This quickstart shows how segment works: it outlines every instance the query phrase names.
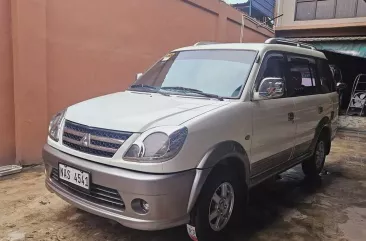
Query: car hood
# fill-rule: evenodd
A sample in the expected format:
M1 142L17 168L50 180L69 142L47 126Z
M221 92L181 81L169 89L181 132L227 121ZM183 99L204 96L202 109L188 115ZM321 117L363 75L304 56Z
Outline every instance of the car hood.
M179 125L199 115L228 104L230 102L183 96L166 96L156 93L146 93L126 91L99 97L76 104L68 108L66 115L66 119L77 123L94 127L131 132L142 132L153 127L162 126L174 126Z

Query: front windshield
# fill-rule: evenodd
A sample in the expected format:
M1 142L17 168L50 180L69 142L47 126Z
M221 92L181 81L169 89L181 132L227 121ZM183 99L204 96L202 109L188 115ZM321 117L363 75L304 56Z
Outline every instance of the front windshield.
M146 91L159 91L170 92L173 94L185 94L189 95L200 92L208 94L215 95L226 98L237 98L239 97L247 79L257 53L255 51L243 50L196 50L194 51L189 51L173 52L167 55L156 64L134 83L130 88L137 87L147 87Z

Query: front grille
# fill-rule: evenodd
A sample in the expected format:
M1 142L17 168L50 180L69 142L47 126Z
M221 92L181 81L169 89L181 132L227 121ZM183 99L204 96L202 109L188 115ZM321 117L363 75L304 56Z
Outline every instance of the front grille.
M90 192L87 192L72 184L64 182L59 179L58 169L53 168L51 174L51 178L58 183L64 186L70 192L82 198L91 202L105 206L110 208L117 209L123 211L125 210L125 205L122 199L117 190L106 187L92 183L90 183Z
M98 156L106 157L111 158L121 146L133 133L114 131L91 127L79 124L66 120L63 132L63 144L68 147L76 150L82 152Z

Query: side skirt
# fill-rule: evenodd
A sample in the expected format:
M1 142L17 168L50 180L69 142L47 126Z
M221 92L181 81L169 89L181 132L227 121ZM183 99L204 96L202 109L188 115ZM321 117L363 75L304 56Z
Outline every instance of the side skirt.
M261 173L254 175L250 177L250 187L253 187L259 184L267 179L283 172L297 165L307 159L311 157L313 155L310 153L306 153L294 159L285 162L271 168Z

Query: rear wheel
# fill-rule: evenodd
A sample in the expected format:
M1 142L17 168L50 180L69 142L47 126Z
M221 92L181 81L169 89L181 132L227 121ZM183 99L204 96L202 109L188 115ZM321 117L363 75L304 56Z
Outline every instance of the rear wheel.
M239 212L241 209L240 205L244 205L246 204L243 200L243 190L239 187L241 187L239 180L236 175L226 168L216 168L210 175L205 184L195 207L191 214L191 223L187 227L189 235L193 240L208 241L223 240L229 225L234 221L235 217L234 212Z
M326 153L326 149L329 143L327 143L327 138L326 140L325 135L321 135L316 145L315 151L312 157L306 160L302 163L302 168L305 175L310 176L316 176L320 174L323 168L325 163Z

